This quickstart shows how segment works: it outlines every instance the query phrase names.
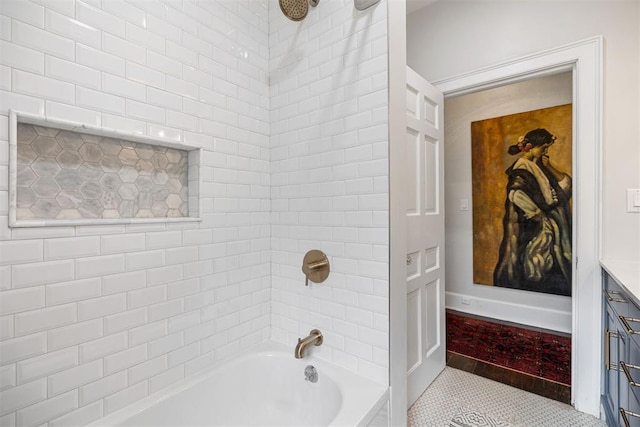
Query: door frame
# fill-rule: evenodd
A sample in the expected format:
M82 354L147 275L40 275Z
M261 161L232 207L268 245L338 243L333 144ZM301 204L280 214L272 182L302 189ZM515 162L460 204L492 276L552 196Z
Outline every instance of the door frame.
M447 98L563 71L573 71L573 100L574 110L573 133L577 142L573 151L575 172L573 238L574 277L572 291L572 403L578 411L600 416L600 363L602 351L601 328L601 316L593 316L601 311L601 270L599 264L601 249L601 206L602 98L602 54L603 38L599 36L529 55L464 74L432 82ZM400 211L404 212L403 198L397 193L403 190L396 185L400 180L394 174L402 174L400 161L405 151L397 132L404 127L391 112L399 107L396 92L400 90L398 82L391 79L394 69L399 68L398 61L403 58L406 67L406 54L393 56L389 51L390 97L390 203L390 345L391 425L406 425L406 414L400 414L400 408L406 408L406 391L403 403L395 400L404 398L397 388L406 387L406 319L402 319L406 312L406 302L400 285L404 279L402 268L404 254L398 252L402 246L398 239L406 238ZM401 359L404 350L404 366Z

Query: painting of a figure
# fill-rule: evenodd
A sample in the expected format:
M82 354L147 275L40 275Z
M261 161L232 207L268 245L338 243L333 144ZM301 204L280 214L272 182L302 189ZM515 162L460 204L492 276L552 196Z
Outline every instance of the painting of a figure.
M567 296L571 295L572 279L572 210L571 205L572 189L571 166L571 104L479 121L472 123L472 168L474 220L474 283Z

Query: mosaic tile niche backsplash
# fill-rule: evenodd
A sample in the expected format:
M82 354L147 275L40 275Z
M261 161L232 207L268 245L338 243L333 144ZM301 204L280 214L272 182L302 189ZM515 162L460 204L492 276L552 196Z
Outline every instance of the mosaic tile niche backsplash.
M98 219L188 217L188 151L106 137L98 136L22 123L17 124L17 159L16 216L17 220L48 219L68 220L81 219Z

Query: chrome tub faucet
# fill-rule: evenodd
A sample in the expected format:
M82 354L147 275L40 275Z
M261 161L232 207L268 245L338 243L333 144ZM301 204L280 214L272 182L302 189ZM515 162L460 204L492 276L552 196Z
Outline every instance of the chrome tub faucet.
M320 330L316 329L313 329L308 336L303 339L299 338L296 346L294 355L296 359L300 359L304 358L307 347L311 345L320 346L323 342L323 336Z

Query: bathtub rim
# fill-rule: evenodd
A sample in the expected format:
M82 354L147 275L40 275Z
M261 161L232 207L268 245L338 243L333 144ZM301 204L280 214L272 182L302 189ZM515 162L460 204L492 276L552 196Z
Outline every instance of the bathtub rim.
M339 388L343 396L343 404L329 426L352 426L365 427L372 421L387 402L389 397L389 388L385 385L346 369L330 361L311 354L303 359L305 363L317 365L321 372L327 372ZM109 427L118 426L123 422L136 415L214 376L228 365L240 363L244 360L261 355L267 357L277 355L286 355L290 353L293 360L293 351L283 344L272 340L265 340L248 348L241 355L227 358L221 360L213 366L206 368L143 398L87 424L87 427ZM353 403L354 396L349 396L345 400L345 383L350 380L364 381L368 385L363 394L356 397ZM358 409L356 414L353 405L357 405Z

